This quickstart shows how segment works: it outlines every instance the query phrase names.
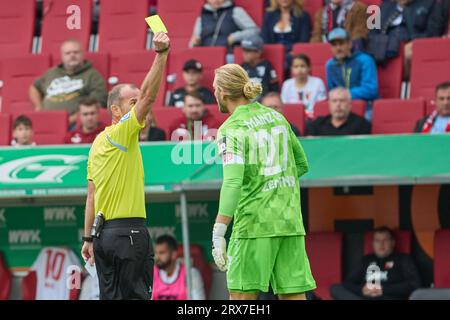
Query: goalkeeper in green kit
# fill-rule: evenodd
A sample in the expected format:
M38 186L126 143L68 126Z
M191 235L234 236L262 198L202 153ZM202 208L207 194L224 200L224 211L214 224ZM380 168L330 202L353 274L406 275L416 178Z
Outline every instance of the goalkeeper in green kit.
M260 84L252 83L244 69L235 64L228 64L216 70L214 82L215 95L221 112L231 114L220 128L218 134L218 150L222 157L223 167L223 184L221 188L219 210L213 230L213 256L216 264L220 270L227 271L227 284L231 299L257 299L259 292L267 292L270 284L280 299L305 299L305 292L316 288L305 249L305 232L301 215L300 200L299 177L308 171L308 164L303 150L286 119L279 113L256 102L250 102L261 94L262 89ZM226 229L234 218L233 229L228 249L225 238Z

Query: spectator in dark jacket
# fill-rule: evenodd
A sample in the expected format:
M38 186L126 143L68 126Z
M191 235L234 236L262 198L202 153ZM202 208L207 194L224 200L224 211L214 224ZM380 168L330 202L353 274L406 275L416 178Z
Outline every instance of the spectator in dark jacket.
M371 101L378 98L378 86L377 71L375 63L372 57L362 52L352 53L352 43L347 32L341 28L336 28L329 35L329 41L331 45L332 52L334 57L326 63L326 72L328 87L329 91L336 87L344 87L349 89L353 100L362 100Z
M363 257L361 264L354 270L343 284L332 286L331 291L333 298L340 300L380 300L407 299L414 290L420 287L421 281L417 268L410 256L394 252L395 242L393 233L388 227L381 227L374 230L374 236L373 243L374 253Z
M243 58L244 62L242 66L247 73L252 82L260 83L263 88L263 95L271 91L279 91L278 78L276 72L271 63L267 60L262 58L264 47L263 41L258 35L244 40L240 43L243 50Z
M422 119L417 122L414 132L419 133L441 134L446 133L450 133L450 82L446 82L441 84L436 87L436 99L435 97L436 110Z
M371 130L370 123L364 118L351 112L351 96L348 90L344 88L336 88L329 92L329 105L330 115L316 118L317 119L307 123L305 135L318 136L328 136L351 135L370 134Z
M436 30L437 36L441 36L450 37L450 23L449 19L450 13L450 0L435 0L435 6L433 16L431 20L431 26L432 30Z
M303 1L299 0L272 0L271 5L264 17L262 29L262 36L266 44L281 44L285 46L286 51L285 70L288 70L290 63L290 52L292 49L294 43L309 42L310 40L311 28L311 20L309 15L304 9L302 5Z
M231 49L234 44L238 44L244 39L259 34L259 29L252 19L243 8L235 6L232 1L226 0L207 0L202 9L201 15L197 19L195 23L193 34L191 41L191 46L223 46Z
M201 85L201 80L203 76L203 66L199 61L191 59L191 60L186 61L183 67L183 78L186 86L175 89L171 94L169 102L169 106L182 107L184 106L184 98L187 93L196 92L201 96L203 103L208 104L215 104L215 99L211 91L207 88Z
M360 1L348 0L332 0L325 6L316 12L314 26L311 39L311 42L327 42L328 35L334 28L345 28L349 34L354 46L360 49L362 49L369 30L367 27L367 21L368 17L366 4Z
M404 48L405 64L405 71L404 76L406 80L409 76L409 69L412 56L412 42L414 39L439 36L441 32L438 27L433 21L438 19L439 12L435 8L435 0L398 0L394 1L384 1L381 6L381 28L372 30L369 39L372 42L374 38L373 34L385 33L389 36L388 49L386 52L386 59L394 57L399 54L400 43L406 43ZM379 47L379 43L374 43L375 47ZM377 49L371 49L371 54L372 52Z
M139 140L142 142L147 141L162 141L166 140L166 135L164 131L160 128L157 127L156 120L154 116L152 111L150 111L147 116L145 120L145 126L140 132Z

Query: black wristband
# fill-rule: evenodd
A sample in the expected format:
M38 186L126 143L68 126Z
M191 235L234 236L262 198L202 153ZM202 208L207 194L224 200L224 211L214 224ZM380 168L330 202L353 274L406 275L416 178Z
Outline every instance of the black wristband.
M170 44L167 48L160 50L155 50L156 53L163 53L169 50L170 48Z
M93 242L93 237L91 236L87 237L83 236L82 239L83 242Z

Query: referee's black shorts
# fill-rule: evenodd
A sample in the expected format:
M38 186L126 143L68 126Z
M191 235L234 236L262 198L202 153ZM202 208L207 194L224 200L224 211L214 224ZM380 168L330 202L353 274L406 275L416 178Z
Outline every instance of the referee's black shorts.
M151 299L152 292L153 278L154 253L149 233L145 225L145 219L141 218L130 218L128 219L117 219L106 221L99 238L94 238L93 248L96 267L99 281L100 295L100 300L135 299Z

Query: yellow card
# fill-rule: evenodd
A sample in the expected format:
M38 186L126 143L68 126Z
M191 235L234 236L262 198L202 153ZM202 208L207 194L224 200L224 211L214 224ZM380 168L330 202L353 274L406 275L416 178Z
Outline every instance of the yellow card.
M166 33L168 32L164 24L159 15L155 15L145 18L145 20L151 29L153 33L163 32Z

